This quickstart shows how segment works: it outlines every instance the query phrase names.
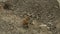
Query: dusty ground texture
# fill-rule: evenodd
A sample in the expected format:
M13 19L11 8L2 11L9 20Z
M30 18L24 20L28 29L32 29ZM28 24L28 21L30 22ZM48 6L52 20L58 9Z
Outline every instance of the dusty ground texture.
M59 0L0 0L0 34L60 34L60 5Z

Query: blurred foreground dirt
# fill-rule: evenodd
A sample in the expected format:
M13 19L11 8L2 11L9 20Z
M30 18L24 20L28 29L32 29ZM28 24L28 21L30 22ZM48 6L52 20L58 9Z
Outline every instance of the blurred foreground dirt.
M58 1L56 0L0 0L0 34L60 34L60 26L59 28L60 24L60 6Z

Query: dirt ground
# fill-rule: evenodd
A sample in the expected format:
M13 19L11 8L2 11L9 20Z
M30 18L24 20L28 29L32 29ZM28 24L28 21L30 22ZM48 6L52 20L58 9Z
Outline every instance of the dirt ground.
M60 34L60 0L0 0L0 34Z

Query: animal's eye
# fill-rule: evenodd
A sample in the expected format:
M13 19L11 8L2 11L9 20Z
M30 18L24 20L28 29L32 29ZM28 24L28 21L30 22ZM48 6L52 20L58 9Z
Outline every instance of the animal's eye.
M9 3L4 3L3 8L7 10L11 10L12 9L12 5Z
M10 8L8 4L5 4L3 8L5 9L9 9Z

